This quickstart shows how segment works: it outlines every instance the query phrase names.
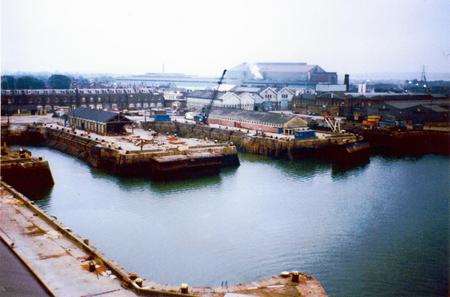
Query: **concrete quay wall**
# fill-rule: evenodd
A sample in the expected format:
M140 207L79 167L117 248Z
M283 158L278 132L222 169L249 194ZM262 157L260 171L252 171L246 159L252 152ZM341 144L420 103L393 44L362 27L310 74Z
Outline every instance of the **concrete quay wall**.
M295 271L291 272L284 272L280 275L246 284L238 284L228 288L194 287L186 286L182 287L159 284L153 281L140 278L137 274L128 272L116 262L105 257L100 251L90 244L88 239L80 237L56 218L47 214L26 197L4 182L0 181L0 222L2 226L0 237L23 262L35 276L49 291L53 296L98 296L98 292L111 293L115 296L155 296L159 297L182 296L223 297L228 293L243 294L247 296L288 297L327 297L325 290L317 279L309 275ZM182 291L187 288L187 292Z
M16 239L9 244L16 254L17 245L27 249L20 255L22 259L27 259L26 263L29 268L44 284L56 296L75 296L84 295L90 288L117 291L121 291L119 296L133 296L137 295L165 297L174 296L194 296L190 294L180 294L175 287L165 288L150 288L136 282L137 278L133 276L116 263L108 259L98 250L89 244L89 240L79 237L55 218L48 215L26 197L4 182L0 181L0 189L2 206L26 208L31 214L24 216L33 218L33 222L24 222L24 226L11 226L12 223L6 221L7 217L18 225L21 221L15 220L7 213L3 216L5 225L4 234L0 233L1 240L5 240L3 235L11 241L11 238ZM48 243L41 239L41 247L27 241L28 237L20 236L27 232L14 232L22 228L27 229L31 223L42 234L58 234L59 241L65 241L70 243L62 243L63 247L70 246L70 253L64 253L68 265L52 264L54 268L65 269L65 273L69 274L74 277L67 277L63 274L58 276L58 270L48 269L48 264L41 265L43 257L33 256L33 252L39 254L41 249L45 249L45 244L53 245L52 236L46 236ZM83 259L92 259L101 270L109 269L116 278L102 278L97 271L91 272L81 269ZM63 254L57 256L48 256L48 259L62 258ZM129 290L123 291L122 285ZM81 279L83 284L76 283ZM76 259L69 255L77 255Z
M51 189L54 184L54 181L49 166L48 162L39 158L35 158L27 157L21 158L5 159L5 156L2 156L0 170L1 168L1 179L11 185L22 193L34 199L39 199L43 193L44 194Z
M161 179L182 178L187 176L218 173L222 167L232 165L239 165L236 148L232 146L215 145L207 147L190 148L188 152L183 152L176 149L132 151L122 151L103 143L99 139L79 135L61 127L56 129L43 126L28 126L24 128L4 131L3 135L4 139L8 144L39 145L47 146L69 154L83 160L93 167L98 168L116 174L130 176L147 176L154 179ZM204 155L198 152L208 152Z
M349 144L358 142L360 140L357 136L350 134L345 134L328 138L330 139L295 140L268 138L270 137L251 136L241 131L237 130L216 128L204 125L198 125L176 122L150 122L143 124L145 128L151 129L161 133L175 133L181 137L190 137L214 139L223 142L231 142L241 151L272 157L294 159L312 156L322 158L332 158L336 157L341 158L346 153L345 146Z
M450 133L442 131L400 131L378 130L355 129L354 132L359 134L369 141L374 150L384 153L403 155L414 155L433 154L450 155Z

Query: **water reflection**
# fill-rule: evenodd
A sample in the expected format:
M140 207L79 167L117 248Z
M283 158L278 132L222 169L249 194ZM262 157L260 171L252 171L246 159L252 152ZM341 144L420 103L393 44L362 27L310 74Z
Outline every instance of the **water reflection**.
M303 159L290 161L288 160L275 160L267 157L249 154L240 153L240 159L244 161L254 163L269 162L273 166L282 171L288 176L295 176L301 178L310 178L316 175L325 173L331 170L332 177L337 179L341 178L345 178L355 173L363 171L370 163L370 158L362 158L348 159L339 162L322 159L307 158Z
M378 296L439 296L446 288L448 274L446 244L448 233L448 157L428 156L418 159L389 159L376 157L365 163L344 167L324 161L310 160L287 161L242 154L240 167L224 171L219 175L184 181L158 183L142 179L117 177L96 171L80 161L61 153L44 148L32 151L48 160L55 179L55 186L48 199L38 203L49 213L56 216L79 234L87 237L108 256L123 264L126 269L163 283L177 284L184 281L194 285L218 285L225 279L230 283L250 281L286 270L302 270L316 275L323 283L331 296Z
M341 179L346 178L355 173L360 172L367 168L370 163L370 159L368 158L366 159L361 159L343 163L344 162L333 162L331 165L331 174L334 180L335 179Z
M314 176L312 175L323 173L330 169L331 163L323 160L319 160L307 158L299 160L293 160L293 161L278 159L272 159L268 157L251 154L244 153L240 153L239 157L242 161L246 162L259 164L263 163L270 164L271 168L273 166L282 171L287 175L291 175L292 174L298 177L302 177L307 178Z
M45 199L50 196L53 189L53 187L49 188L39 189L37 188L23 189L22 192L24 195L32 200L40 200Z

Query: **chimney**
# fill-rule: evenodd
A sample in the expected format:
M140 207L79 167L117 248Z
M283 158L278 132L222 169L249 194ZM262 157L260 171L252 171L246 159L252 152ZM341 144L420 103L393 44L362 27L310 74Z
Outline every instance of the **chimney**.
M349 74L345 74L344 81L344 83L346 87L346 92L350 91L349 90Z

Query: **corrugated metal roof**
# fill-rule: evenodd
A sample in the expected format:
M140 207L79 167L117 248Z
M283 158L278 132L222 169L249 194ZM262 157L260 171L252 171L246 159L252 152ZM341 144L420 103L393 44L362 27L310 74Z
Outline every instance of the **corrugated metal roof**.
M435 112L441 112L445 113L443 112L449 113L450 111L450 109L448 107L444 107L439 105L431 104L425 104L427 105L422 105L426 108L433 110Z
M419 106L420 105L433 110L438 111L448 111L450 104L450 100L434 100L436 101L428 100L413 100L397 101L392 100L384 102L386 103L386 104L394 107L400 109L410 108L415 106Z
M307 74L313 71L320 73L326 73L319 65L309 65L305 63L274 63L266 62L264 63L244 63L231 68L228 73L228 78L244 78L258 80L273 80L288 81L307 80Z
M214 91L212 90L194 90L194 91L187 93L186 92L186 97L189 98L195 98L208 99L212 99L213 97ZM219 91L216 99L218 99L225 93Z
M69 115L75 117L98 122L103 122L105 123L115 118L119 114L112 112L95 109L80 107L70 112Z
M410 101L386 101L386 105L388 105L398 109L410 109L423 107L424 108L431 110L435 112L439 112L446 113L450 112L450 100L446 100L446 102L443 100L439 100L442 102L435 102L428 100L427 101L423 100L412 100Z
M262 97L257 93L253 93L245 92L243 93L242 93L238 96L248 96L252 98L255 102L255 104L258 104L263 102L264 101Z
M318 65L309 65L305 63L256 63L256 64L260 70L261 71L266 72L308 72Z
M258 93L263 89L260 87L249 87L237 86L234 88L230 90L236 93L240 93L244 92L251 93Z
M318 84L317 86L316 84L316 91L321 92L336 92L334 91L341 92L345 92L346 90L346 85L341 85L337 84L331 85L322 84Z
M263 123L267 123L277 125L282 125L296 117L294 116L290 116L279 113L273 113L253 111L249 111L237 109L225 108L213 108L208 116L211 118L230 118L234 120L243 121L253 121Z

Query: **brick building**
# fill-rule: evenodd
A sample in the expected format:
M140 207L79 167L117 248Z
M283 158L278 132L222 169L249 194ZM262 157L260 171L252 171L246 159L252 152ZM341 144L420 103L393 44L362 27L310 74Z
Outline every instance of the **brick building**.
M208 122L210 124L215 124L232 127L261 131L271 133L279 133L292 135L294 132L308 129L306 121L296 116L277 113L250 111L237 109L223 108L213 108L209 115Z
M133 123L127 118L119 113L112 112L88 108L81 107L76 109L75 109L68 114L69 124L72 127L79 129L96 133L101 135L122 134L125 132L125 125Z

